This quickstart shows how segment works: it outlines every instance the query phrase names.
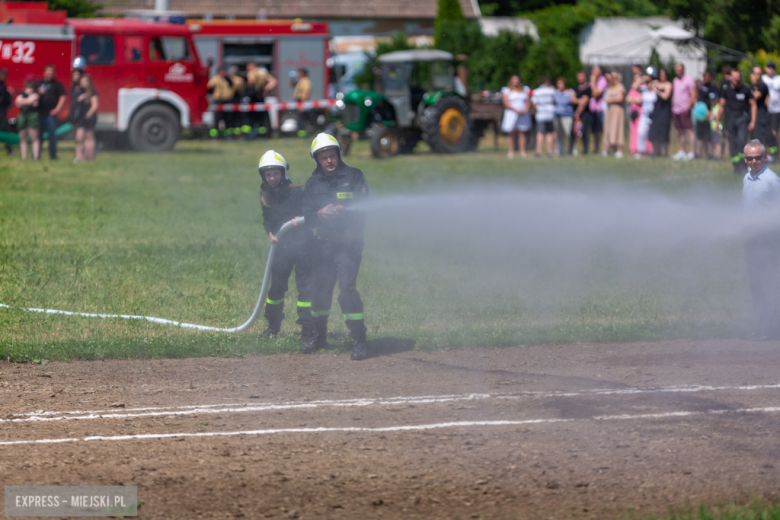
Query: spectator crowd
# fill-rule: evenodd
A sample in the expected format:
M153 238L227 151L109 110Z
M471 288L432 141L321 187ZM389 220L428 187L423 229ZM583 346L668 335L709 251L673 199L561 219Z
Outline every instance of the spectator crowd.
M700 79L689 77L682 62L675 65L672 79L668 70L651 66L633 65L631 79L625 83L619 71L604 71L597 64L576 74L577 85L569 87L565 78L557 78L554 88L550 77L543 76L534 90L523 84L519 74L511 75L507 86L502 89L504 112L501 130L509 135L508 158L513 158L516 152L526 158L529 133L535 130L535 156L572 155L593 153L622 158L625 149L636 158L668 156L672 125L677 132L679 149L671 158L685 161L697 158L722 159L726 153L736 174L745 174L744 147L750 138L767 144L769 161L774 161L778 148L777 131L780 124L780 82L775 63L770 60L765 68L753 67L750 77L743 81L741 71L723 66L721 79L716 85L712 71L705 71Z
M16 129L18 133L21 158L25 161L29 155L32 160L39 160L43 141L48 140L48 151L50 160L57 160L57 141L58 117L65 110L69 98L68 119L75 131L76 154L75 162L94 160L96 149L95 129L99 104L98 95L91 78L85 71L86 64L83 58L77 58L74 62L71 74L71 85L68 93L63 84L55 78L57 68L53 65L46 65L43 70L43 76L39 79L33 73L25 76L22 90L17 94L6 88L7 69L0 69L0 125L0 131L9 131L7 120L7 110L13 106L19 109L16 121ZM12 153L11 145L6 145L8 155Z

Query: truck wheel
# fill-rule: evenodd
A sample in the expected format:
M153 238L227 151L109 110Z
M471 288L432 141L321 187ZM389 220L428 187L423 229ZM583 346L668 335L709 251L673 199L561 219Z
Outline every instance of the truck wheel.
M172 149L179 137L180 132L179 117L172 108L159 104L153 104L142 107L134 115L129 126L129 139L132 149L139 151L153 152L168 151Z
M371 138L370 145L373 157L382 159L389 158L399 153L399 141L397 133L393 128L377 125L371 133Z
M468 107L465 101L459 97L454 95L444 96L436 105L424 109L421 121L423 132L423 138L435 153L456 153L466 151L473 145L468 115Z

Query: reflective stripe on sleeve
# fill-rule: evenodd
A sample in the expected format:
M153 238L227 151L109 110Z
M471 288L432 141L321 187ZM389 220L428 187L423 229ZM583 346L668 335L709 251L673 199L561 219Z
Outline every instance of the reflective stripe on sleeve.
M351 320L364 320L364 313L356 313L354 314L343 314L343 318L348 321Z
M304 302L298 301L297 304L298 307L305 307L310 308L312 304L310 303L312 302Z
M283 298L278 300L272 300L269 298L267 298L266 303L270 305L277 305L283 303L284 299Z

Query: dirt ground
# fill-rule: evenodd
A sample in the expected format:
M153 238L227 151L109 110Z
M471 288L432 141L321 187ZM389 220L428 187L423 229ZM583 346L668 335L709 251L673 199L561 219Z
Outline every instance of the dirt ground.
M139 518L377 518L506 519L615 518L631 512L664 513L671 507L755 496L778 499L780 471L780 343L719 340L418 352L407 341L377 340L372 347L379 354L363 362L350 362L348 354L282 355L232 359L144 360L75 362L40 365L0 364L0 474L5 485L138 485Z

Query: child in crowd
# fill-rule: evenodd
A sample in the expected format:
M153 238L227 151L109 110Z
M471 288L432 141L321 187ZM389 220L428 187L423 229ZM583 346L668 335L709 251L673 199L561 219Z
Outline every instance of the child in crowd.
M41 143L39 137L39 121L38 112L39 96L35 91L35 78L28 75L25 79L23 91L16 97L15 104L19 109L19 113L17 119L17 130L19 135L21 156L22 160L26 160L28 152L28 137L32 144L32 160L39 160Z
M293 185L288 176L289 166L283 156L274 150L270 150L261 157L259 164L259 173L262 180L261 191L261 201L264 227L272 244L276 246L276 251L271 268L271 286L268 292L265 309L265 317L268 322L268 327L260 337L269 337L279 334L284 317L284 297L288 287L288 280L294 269L296 286L298 293L297 311L298 315L297 323L301 325L301 341L307 344L313 332L310 293L312 232L309 228L298 227L289 231L280 240L275 236L283 225L293 219L302 215L303 189L298 185Z

